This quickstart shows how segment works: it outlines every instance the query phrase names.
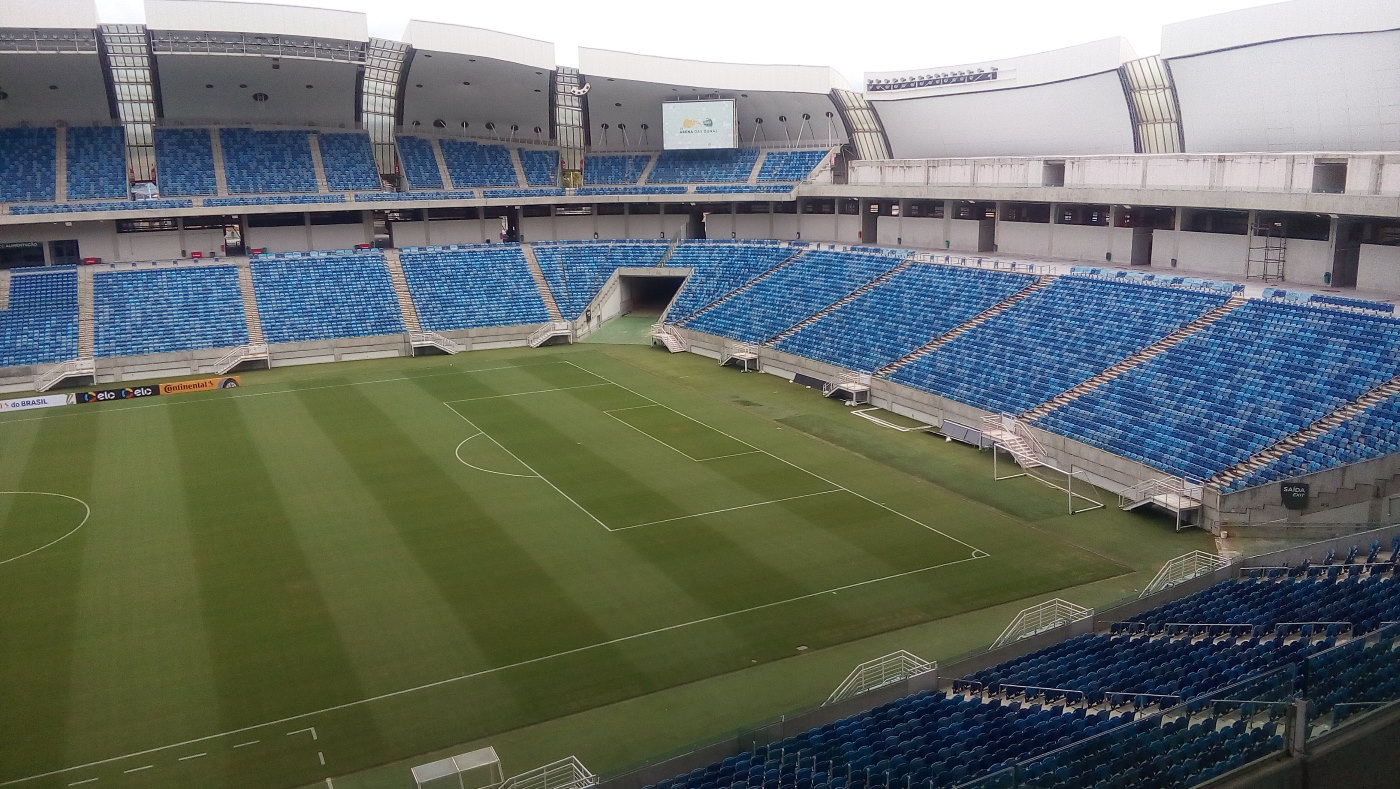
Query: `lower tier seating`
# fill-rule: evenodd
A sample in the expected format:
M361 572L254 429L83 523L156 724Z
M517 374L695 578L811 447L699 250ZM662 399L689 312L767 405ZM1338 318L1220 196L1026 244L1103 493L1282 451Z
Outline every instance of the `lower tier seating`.
M0 367L53 363L76 358L78 354L78 327L77 274L72 268L15 271L11 277L8 309L0 310Z
M301 259L266 259L255 257L251 263L257 303L266 341L270 343L296 342L405 333L405 328L383 255L376 251L341 253Z
M549 320L549 315L532 277L522 250L516 245L484 245L451 250L436 248L409 248L402 251L400 259L421 326L427 331L443 331L495 326L544 323Z
M236 268L232 266L207 266L190 268L142 270L102 273L93 277L95 357L101 358L231 347L248 343L248 334Z
M567 319L576 319L616 269L627 267L655 267L667 250L666 242L629 241L602 244L586 243L541 243L533 245L538 262L563 317Z

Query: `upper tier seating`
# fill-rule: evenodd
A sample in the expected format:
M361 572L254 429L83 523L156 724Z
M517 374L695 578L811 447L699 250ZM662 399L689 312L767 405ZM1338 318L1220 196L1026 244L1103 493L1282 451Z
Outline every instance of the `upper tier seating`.
M435 248L409 248L401 251L401 262L422 328L429 331L443 331L495 326L543 323L549 321L549 315L532 277L522 250L517 244L475 246L454 250Z
M105 199L124 199L130 196L125 154L125 139L122 127L69 127L66 134L66 183L68 200Z
M627 241L602 244L594 243L538 243L533 245L537 259L561 314L567 319L577 318L618 267L655 267L667 250L667 243L660 241Z
M0 202L54 201L56 191L56 129L49 127L34 128L0 128Z
M1397 319L1280 302L1251 301L1157 356L1037 420L1039 426L1179 476L1203 480L1250 457L1400 373L1400 323Z
M680 321L721 296L744 285L800 251L785 245L719 241L689 241L679 244L666 265L671 268L693 268L694 272L677 295L667 313L669 320Z
M806 179L814 169L824 161L827 155L827 149L819 150L777 151L770 150L765 157L757 177L757 181L801 181Z
M419 201L436 200L456 200L473 199L479 196L477 190L468 189L466 190L427 190L408 192L359 192L354 194L354 201L359 202Z
M317 136L327 187L331 191L373 190L380 187L381 183L368 134L360 132L340 133L323 132Z
M203 205L207 207L236 207L258 205L332 204L347 202L344 194L309 194L241 196L209 197L203 200Z
M15 270L12 274L8 309L0 310L0 367L52 363L76 358L78 351L78 322L77 275L72 268L58 269Z
M758 281L752 288L738 293L717 306L682 323L689 328L746 342L761 343L850 293L898 264L902 258L895 255L868 252L808 251L795 262Z
M454 188L489 186L519 186L519 181L511 157L509 149L501 145L482 143L470 140L440 139L439 145Z
M301 130L257 130L241 128L223 128L219 131L228 191L234 194L264 194L294 192L317 192L318 188L310 146L310 132Z
M405 333L405 328L383 255L376 251L339 253L299 259L272 259L255 257L251 263L257 302L266 341L270 343L294 342Z
M1400 451L1400 394L1386 399L1370 407L1354 418L1345 422L1224 487L1227 492L1372 459Z
M170 199L89 201L77 203L58 203L12 206L9 212L14 215L27 215L108 211L138 211L147 212L191 207L195 204L191 198L172 198Z
M737 148L712 150L669 150L660 153L646 182L655 184L678 183L747 182L761 152L757 149Z
M634 155L590 155L584 158L584 185L623 185L636 184L652 159L650 154L636 154Z
M682 194L687 192L688 187L680 185L666 186L654 186L586 186L575 189L575 194L579 196L626 195L643 195Z
M201 128L159 128L155 129L154 141L159 187L162 195L212 195L216 193L217 187L210 130Z
M872 372L907 354L1036 281L1028 275L936 265L915 264L884 283L775 345L777 349L861 372Z
M424 138L400 135L396 139L396 146L403 174L412 189L443 189L444 185L433 148L433 141Z
M790 184L702 184L695 187L695 193L700 194L785 194L791 192L794 187Z
M101 358L231 347L248 343L248 334L236 268L232 266L204 266L191 268L155 269L100 273L94 277L94 356Z
M560 167L560 156L558 150L519 149L518 154L526 179L526 186L556 187L559 182L558 175Z
M994 412L1020 413L1037 405L1091 377L1133 353L1157 341L1227 300L1225 295L1071 276L1061 278L923 357L893 372L890 379Z

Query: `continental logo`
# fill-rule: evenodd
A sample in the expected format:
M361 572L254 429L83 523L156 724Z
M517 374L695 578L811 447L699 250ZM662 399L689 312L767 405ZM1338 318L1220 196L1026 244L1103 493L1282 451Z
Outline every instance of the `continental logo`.
M240 376L225 377L193 380L170 383L160 385L160 394L165 395L224 389L237 388L241 382Z

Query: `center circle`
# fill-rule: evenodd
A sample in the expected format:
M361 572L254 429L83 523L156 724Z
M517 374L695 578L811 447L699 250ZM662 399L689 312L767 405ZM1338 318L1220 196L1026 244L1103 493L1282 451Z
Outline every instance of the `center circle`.
M21 559L53 545L69 536L86 524L91 514L90 507L83 500L65 494L30 491L0 491L0 565Z

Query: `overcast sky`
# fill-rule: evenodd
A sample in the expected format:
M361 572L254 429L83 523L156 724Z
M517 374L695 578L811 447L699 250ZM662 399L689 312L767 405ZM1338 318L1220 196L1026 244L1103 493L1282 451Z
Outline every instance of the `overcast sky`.
M289 2L285 3L366 12L371 35L399 40L409 18L481 27L553 42L559 65L577 65L576 46L582 46L711 61L832 66L858 87L863 73L948 66L1029 54L1114 36L1125 36L1139 56L1158 53L1163 24L1266 3L1255 0L1171 0L1167 3L1138 0L999 0L995 2L953 2L949 0L854 2L751 0L638 0L498 2L479 0L340 0ZM96 0L102 22L145 22L141 0Z

